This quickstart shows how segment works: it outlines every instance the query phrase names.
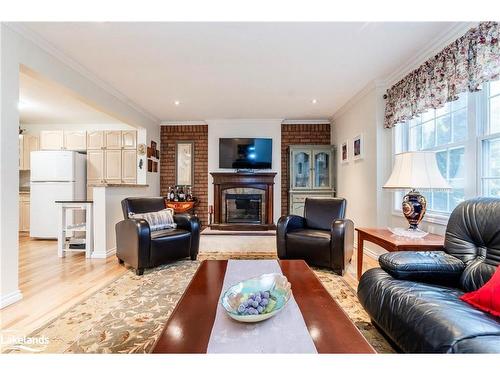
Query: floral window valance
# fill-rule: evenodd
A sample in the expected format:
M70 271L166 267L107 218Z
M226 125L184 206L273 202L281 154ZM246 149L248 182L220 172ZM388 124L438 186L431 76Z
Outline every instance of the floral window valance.
M449 45L443 50L406 76L387 91L384 126L386 128L391 128L398 123L404 122L432 108L438 108L444 106L446 102L457 100L460 93L467 91L473 92L480 90L482 83L500 78L499 27L498 22L482 22L476 27L471 29L464 35Z

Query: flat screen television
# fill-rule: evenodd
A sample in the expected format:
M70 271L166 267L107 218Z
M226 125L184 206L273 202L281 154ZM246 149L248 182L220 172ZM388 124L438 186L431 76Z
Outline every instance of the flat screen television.
M264 138L219 138L219 168L228 169L272 169L272 139Z

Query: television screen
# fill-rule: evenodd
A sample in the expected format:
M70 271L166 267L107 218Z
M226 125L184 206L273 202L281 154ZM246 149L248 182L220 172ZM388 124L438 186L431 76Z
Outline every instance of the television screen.
M272 139L262 138L219 138L219 168L240 169L272 169Z

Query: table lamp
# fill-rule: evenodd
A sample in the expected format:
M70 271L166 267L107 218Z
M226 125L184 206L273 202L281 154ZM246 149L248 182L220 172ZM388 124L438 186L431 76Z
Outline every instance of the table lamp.
M437 163L435 152L423 151L417 152L407 152L395 155L395 163L391 175L383 187L384 189L405 190L410 190L403 198L402 207L403 213L409 223L409 228L405 230L398 228L393 233L409 237L424 237L427 233L419 230L418 225L424 217L426 210L426 198L417 190L447 190L452 188L440 173Z

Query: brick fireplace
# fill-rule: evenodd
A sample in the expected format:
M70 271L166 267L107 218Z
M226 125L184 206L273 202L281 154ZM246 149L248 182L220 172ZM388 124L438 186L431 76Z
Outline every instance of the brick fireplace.
M273 208L274 180L276 173L211 173L213 178L214 190L214 211L213 222L210 228L221 230L265 230L274 229L275 225L273 221Z

